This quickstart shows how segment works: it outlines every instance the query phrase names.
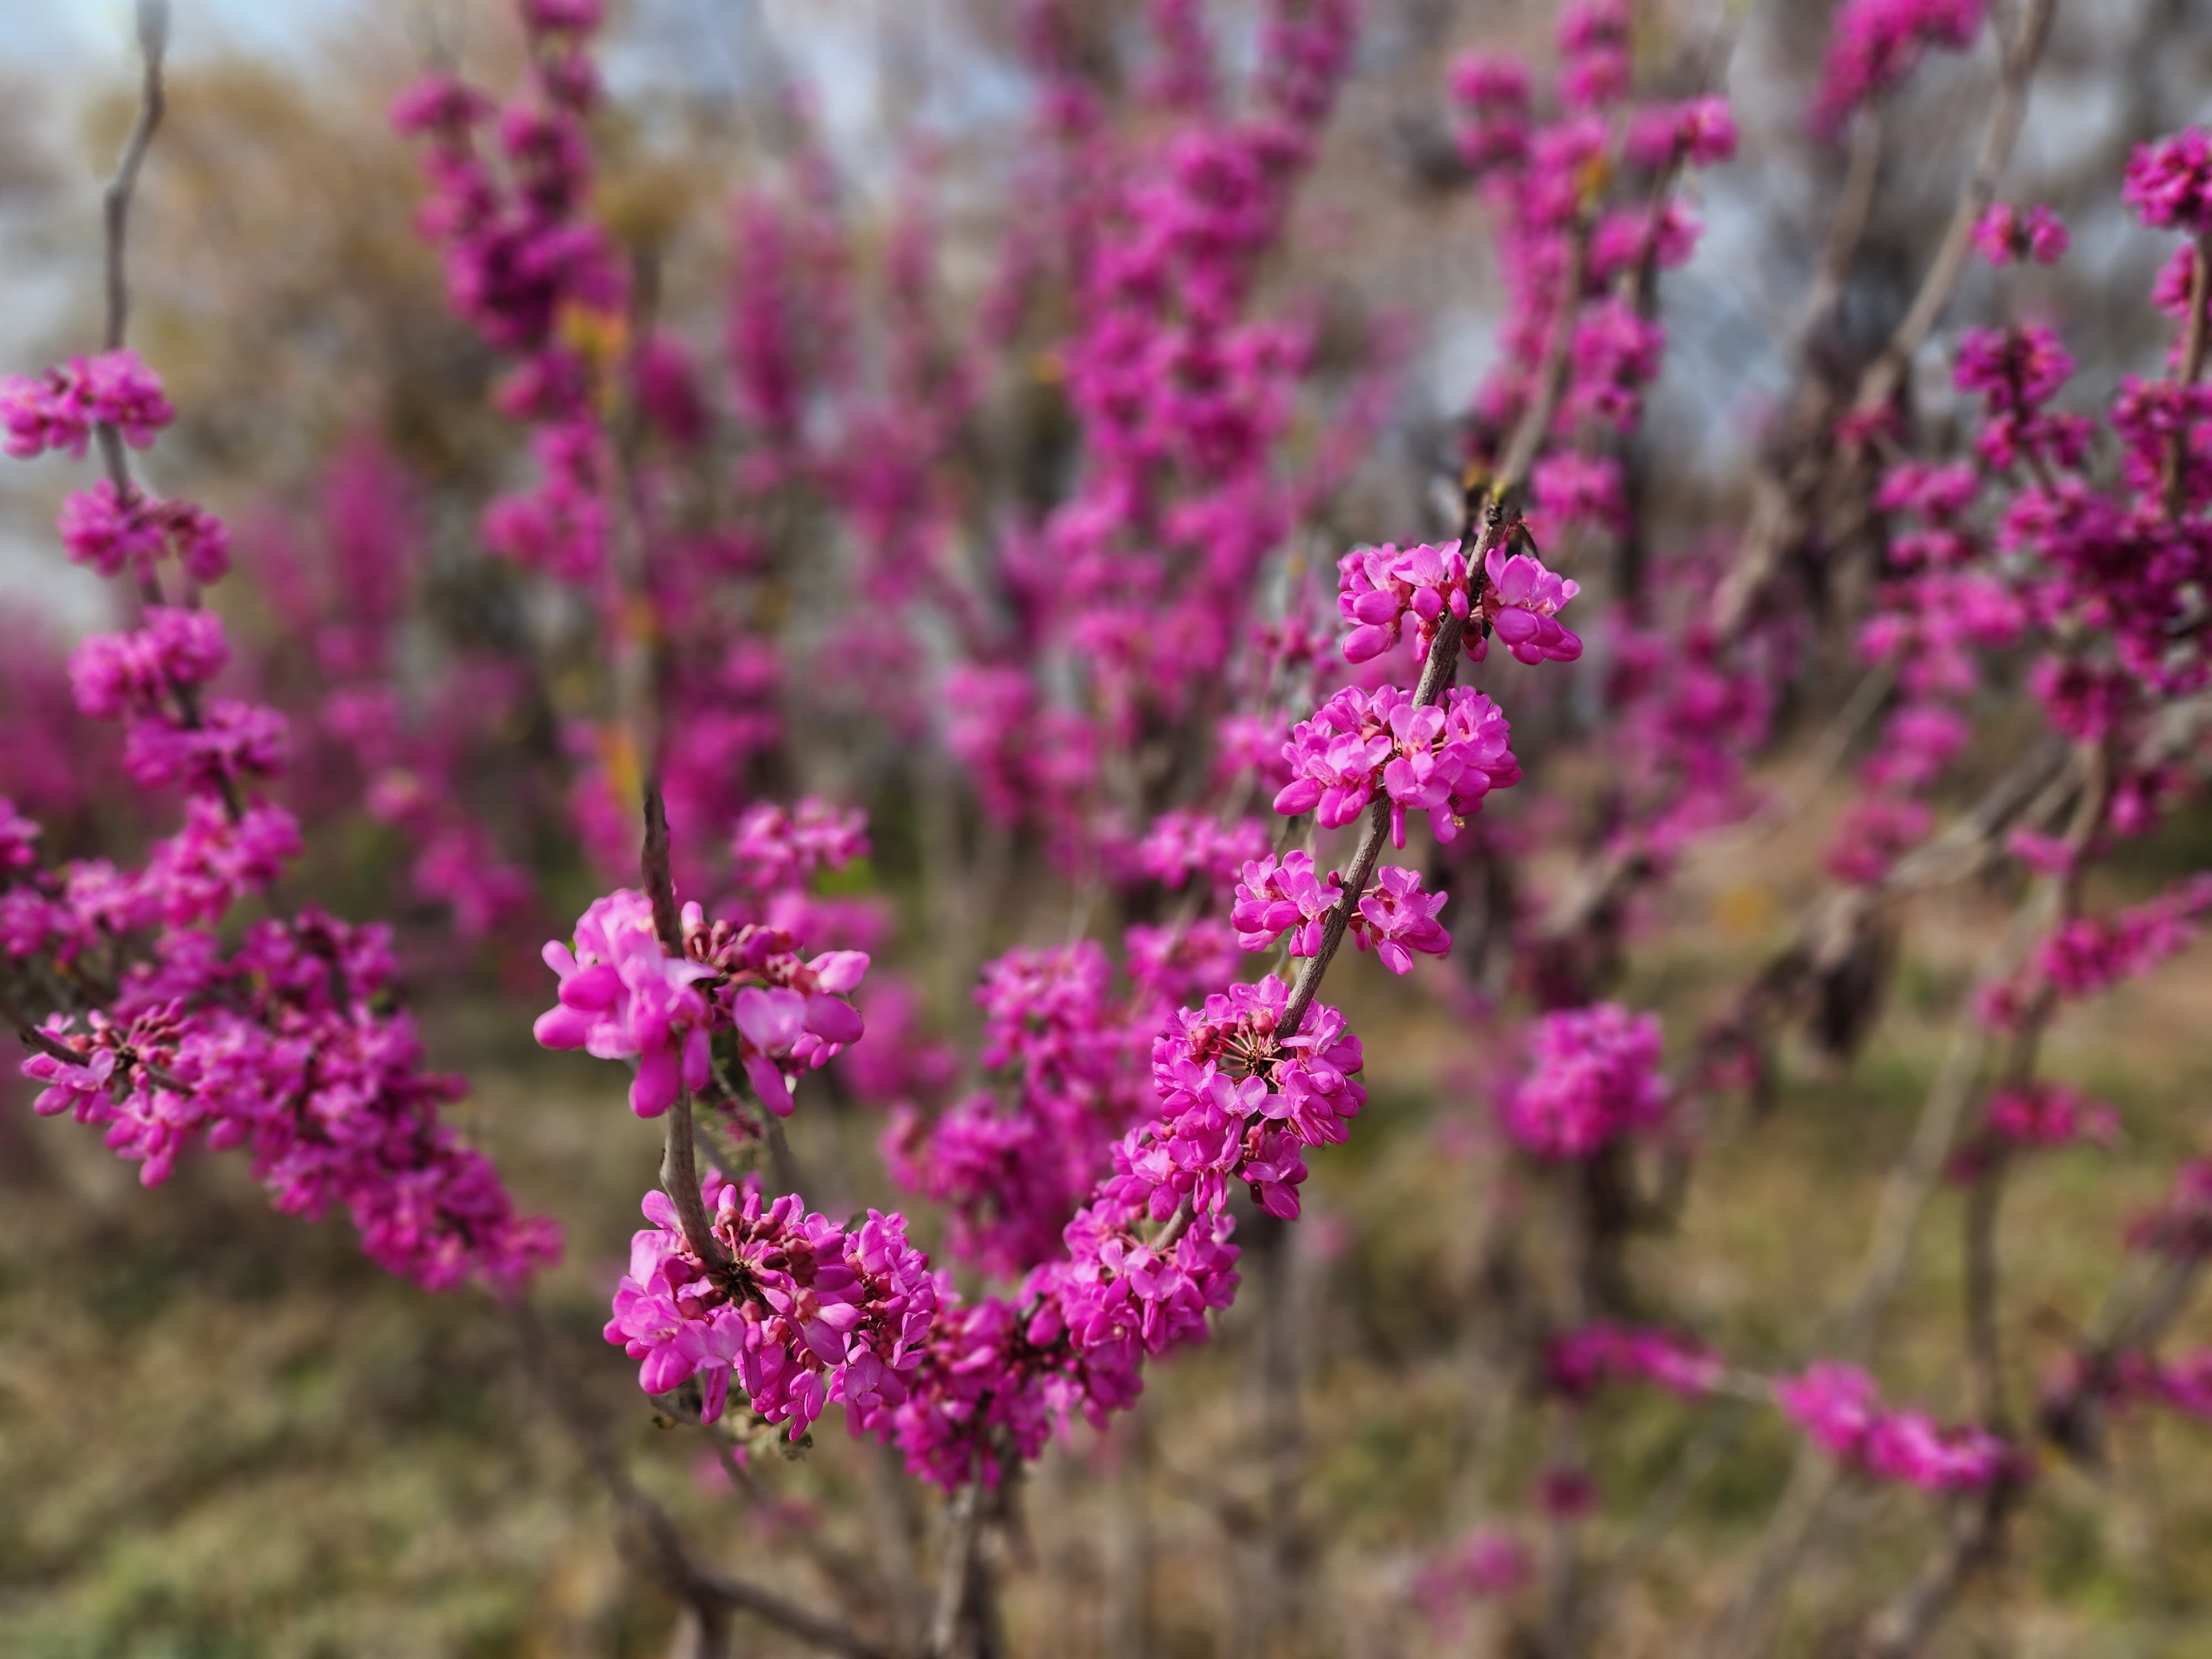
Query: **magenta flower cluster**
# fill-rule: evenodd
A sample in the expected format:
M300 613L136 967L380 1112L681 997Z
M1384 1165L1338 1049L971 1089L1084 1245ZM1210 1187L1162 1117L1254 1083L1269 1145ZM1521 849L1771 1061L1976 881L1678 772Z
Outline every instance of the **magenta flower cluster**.
M1971 46L1984 21L1985 0L1845 0L1835 16L1811 120L1815 133L1832 137L1853 111L1905 78L1930 47L1960 51Z
M1551 573L1534 556L1492 549L1485 560L1484 580L1473 585L1459 543L1440 548L1422 544L1401 551L1391 544L1353 550L1340 560L1340 610L1353 628L1343 644L1345 658L1353 663L1367 662L1396 646L1408 621L1420 656L1425 656L1443 615L1480 623L1464 635L1470 656L1481 661L1492 633L1522 662L1573 661L1581 655L1581 640L1557 620L1557 612L1580 591L1577 583Z
M1288 955L1295 958L1317 955L1328 913L1343 899L1342 878L1336 871L1317 879L1310 854L1292 850L1278 861L1273 855L1247 862L1237 888L1231 917L1239 946L1247 951L1267 950L1286 933ZM1375 884L1362 895L1348 920L1347 931L1359 948L1374 950L1394 974L1410 972L1413 951L1443 957L1450 950L1449 934L1437 919L1448 895L1425 892L1419 872L1387 865L1377 871Z
M1948 1172L1954 1182L1972 1182L1985 1171L1993 1158L2005 1152L2060 1148L2085 1143L2109 1146L2118 1137L2120 1127L2118 1114L2110 1105L2088 1099L2074 1088L2060 1084L2044 1082L1997 1091L1986 1105L1980 1133L1954 1153Z
M2151 899L2104 917L2076 916L2066 921L2039 944L2021 975L1985 989L1979 1011L1987 1022L2002 1030L2019 1025L2040 986L2063 998L2077 1000L2104 993L2125 980L2145 975L2194 939L2202 917L2212 908L2212 875L2200 874L2181 879Z
M2130 157L2121 185L2122 203L2135 209L2147 225L2200 235L2212 229L2212 133L2193 126L2174 135L2136 147Z
M186 1147L245 1148L278 1210L313 1220L337 1208L349 1212L372 1260L433 1290L450 1289L473 1277L509 1291L559 1255L559 1234L549 1220L516 1216L489 1161L437 1122L438 1108L463 1094L459 1079L422 1071L421 1047L406 1014L368 1012L392 987L395 970L386 929L354 927L312 911L288 923L258 922L235 951L225 954L209 933L178 930L165 936L154 959L132 969L112 1007L76 1020L57 1015L42 1029L74 1061L34 1051L22 1072L43 1087L34 1109L106 1127L108 1147L139 1165L143 1185L163 1182Z
M908 1400L911 1379L926 1351L939 1291L923 1255L906 1240L902 1218L872 1212L854 1228L841 1228L788 1194L765 1205L757 1179L732 1184L711 1171L701 1188L725 1261L708 1265L690 1253L668 1196L652 1191L642 1203L650 1228L636 1232L605 1334L641 1363L640 1387L659 1395L696 1379L701 1420L711 1424L721 1417L734 1383L754 1413L799 1440L830 1401L843 1402L855 1433L876 1425Z
M132 351L116 349L89 357L77 357L37 377L10 375L0 380L0 445L10 457L25 460L51 451L82 459L94 428L112 427L131 447L145 449L175 416L159 381Z
M1664 1119L1669 1091L1659 1069L1662 1042L1656 1016L1632 1013L1615 1003L1597 1003L1588 1007L1548 1012L1535 1022L1528 1033L1529 1071L1503 1102L1500 1116L1505 1131L1527 1152L1543 1158L1586 1158L1626 1134L1654 1127Z
M2068 250L2070 240L2064 226L2053 211L2043 204L2023 209L2002 202L1993 204L1977 222L1972 234L1973 246L1993 264L2000 266L2017 263L2055 264Z
M2019 1456L2005 1441L1981 1428L1944 1429L1923 1413L1886 1409L1872 1377L1856 1367L1823 1360L1777 1385L1775 1397L1782 1410L1816 1443L1839 1462L1877 1479L1900 1481L1935 1491L1959 1491L1982 1487L2019 1473Z
M1152 1108L1140 1059L1147 1028L1163 1012L1139 994L1134 1009L1115 992L1106 954L1093 942L1082 941L1061 950L1015 950L987 964L975 1000L985 1013L981 1058L987 1066L1012 1074L1006 1091L976 1091L927 1122L909 1106L895 1112L884 1144L891 1171L902 1186L947 1205L951 1215L951 1249L956 1257L1014 1278L1059 1255L1063 1228L1108 1167L1107 1148Z
M869 965L864 952L832 951L803 960L791 935L762 924L708 923L699 904L686 903L681 915L683 956L669 953L656 933L651 902L642 895L625 889L596 901L577 924L573 949L556 940L544 946L544 959L560 978L558 1003L536 1021L534 1035L548 1048L583 1048L599 1058L636 1060L629 1101L639 1117L657 1117L673 1103L680 1089L705 1090L713 1076L714 1036L726 1033L763 1104L778 1115L789 1115L796 1073L819 1067L863 1033L863 1022L846 995L859 985Z
M21 1069L42 1087L36 1109L106 1127L109 1147L138 1164L144 1185L165 1182L186 1148L245 1148L278 1209L311 1218L345 1209L378 1263L436 1290L476 1279L511 1293L560 1251L550 1222L517 1216L489 1162L439 1121L439 1109L462 1092L457 1080L427 1071L410 1016L393 1003L396 969L384 929L354 927L311 910L254 923L234 947L217 931L243 897L266 894L302 843L295 816L256 794L284 768L288 724L274 708L210 693L231 653L213 612L162 602L157 555L178 550L191 582L221 575L228 539L220 523L191 502L155 503L120 473L64 505L61 529L72 553L113 576L129 571L147 597L140 628L86 638L69 664L72 696L83 714L124 726L124 769L141 788L182 787L183 825L154 842L138 870L84 859L49 869L37 856L37 826L0 806L0 953L49 983L82 988L82 999L45 1020ZM91 427L106 427L141 447L173 418L158 380L131 353L114 350L0 390L12 453L83 453Z
M1709 1395L1723 1373L1723 1362L1701 1346L1664 1331L1601 1322L1579 1328L1553 1338L1547 1355L1547 1381L1568 1399L1584 1400L1607 1382L1647 1382L1688 1399Z
M1275 796L1274 810L1287 816L1312 811L1318 823L1334 829L1355 821L1379 791L1389 799L1392 844L1404 848L1407 811L1425 810L1437 840L1449 842L1492 788L1510 786L1520 778L1505 717L1486 695L1462 687L1451 688L1441 704L1419 708L1404 690L1387 686L1371 694L1350 686L1336 693L1311 718L1296 726L1282 752L1293 777Z

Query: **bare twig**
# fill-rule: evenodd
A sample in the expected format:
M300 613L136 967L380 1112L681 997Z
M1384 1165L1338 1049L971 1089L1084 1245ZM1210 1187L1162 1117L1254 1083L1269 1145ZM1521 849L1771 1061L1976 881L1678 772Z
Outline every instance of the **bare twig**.
M2018 137L2034 70L2048 35L2057 0L2029 0L2017 30L2003 51L1999 85L1978 153L1939 248L1909 308L1883 349L1861 374L1846 407L1862 411L1881 409L1894 397L1910 362L1948 306L1965 271L1973 227L1990 204ZM1805 532L1809 503L1834 465L1829 430L1838 408L1826 394L1816 392L1806 403L1788 459L1764 467L1754 482L1751 514L1736 560L1716 591L1712 615L1715 629L1723 638L1735 637L1745 628L1785 553ZM1838 207L1838 234L1864 210L1848 198ZM1856 155L1847 191L1861 179Z
M1566 379L1567 349L1587 235L1578 231L1571 260L1567 305L1547 350L1536 398L1524 412L1501 467L1484 497L1470 491L1462 541L1468 545L1468 567L1479 583L1488 552L1502 544L1511 524L1506 504L1518 493L1558 407ZM1392 802L1378 794L1344 879L1343 896L1328 914L1316 952L1304 962L1278 1025L1278 1039L1296 1036L1374 872L1389 830ZM1468 622L1446 611L1430 647L1413 700L1416 708L1439 702L1455 675Z
M526 1368L544 1390L549 1403L617 1507L625 1528L625 1553L672 1597L693 1610L705 1629L718 1628L732 1611L750 1615L818 1650L848 1659L912 1659L903 1650L875 1640L755 1583L701 1564L690 1555L671 1516L637 1486L606 1437L590 1403L580 1397L567 1371L551 1352L548 1334L526 1304L514 1316Z
M143 64L140 107L118 167L105 194L106 316L104 339L106 350L118 349L125 342L129 309L125 257L129 211L137 178L154 135L165 114L166 100L162 71L171 15L168 0L137 0L137 32Z
M675 1099L665 1115L660 1182L677 1212L687 1246L710 1270L727 1267L728 1261L707 1214L698 1178L690 1090L679 1085ZM644 790L644 833L641 866L660 944L672 957L684 956L684 943L674 895L667 823L657 779L647 782Z
M1845 175L1823 247L1821 263L1796 327L1796 355L1802 359L1811 341L1828 325L1842 297L1851 262L1863 240L1876 196L1886 129L1880 101L1872 101L1859 113L1853 128Z
M2187 317L2178 380L2184 386L2193 385L2202 375L2208 344L2208 311L2212 311L2212 234L2200 234L2194 246ZM2169 435L2163 471L2163 504L2167 519L2179 520L2185 504L2185 467L2188 455L2188 425L2184 422Z
M980 1509L982 1484L980 1468L951 1498L948 1508L938 1593L932 1614L926 1651L931 1659L955 1659L963 1625L969 1611L977 1547L980 1539Z
M1881 353L1862 376L1854 405L1863 410L1881 407L1893 398L1910 362L1948 305L1967 266L1974 228L1990 204L2022 125L2034 72L2055 15L2056 0L2028 0L2016 33L2003 47L2000 82L1979 149L1941 244L1909 310Z

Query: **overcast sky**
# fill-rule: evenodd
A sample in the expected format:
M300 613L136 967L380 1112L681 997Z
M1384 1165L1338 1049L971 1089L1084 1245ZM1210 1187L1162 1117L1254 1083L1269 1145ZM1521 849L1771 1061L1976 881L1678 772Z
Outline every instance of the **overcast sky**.
M92 83L127 70L133 50L135 0L0 0L0 60L70 82ZM323 21L356 9L359 0L173 0L173 50L184 59L240 48L279 54L304 48Z

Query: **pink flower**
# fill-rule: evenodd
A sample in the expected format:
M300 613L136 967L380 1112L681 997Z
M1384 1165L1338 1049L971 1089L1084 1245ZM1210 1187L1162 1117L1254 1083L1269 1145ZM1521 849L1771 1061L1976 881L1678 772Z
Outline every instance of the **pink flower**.
M762 803L746 810L731 844L731 855L739 884L756 897L805 887L817 872L841 870L869 854L866 814L856 809L841 810L816 798L806 797L789 813L775 803Z
M173 553L193 580L207 584L219 579L228 568L228 532L220 520L190 501L162 501L137 491L125 505L109 480L100 479L88 490L73 492L65 498L57 526L71 559L111 577L128 572L143 581L153 574L157 559Z
M1561 535L1571 524L1586 522L1611 532L1626 522L1626 496L1619 464L1609 457L1589 457L1572 451L1559 451L1541 458L1533 469L1531 483L1532 527L1548 540Z
M1320 823L1333 828L1352 822L1366 805L1395 748L1384 718L1364 691L1348 687L1332 696L1310 719L1297 725L1281 750L1293 778L1274 798L1274 811L1288 816L1313 811Z
M1983 22L1984 0L1846 0L1836 11L1821 85L1812 116L1813 131L1823 137L1832 136L1856 106L1903 79L1929 46L1962 50L1971 46Z
M732 1267L727 1278L712 1274L688 1249L671 1201L659 1190L647 1194L641 1207L653 1226L634 1235L629 1271L620 1282L605 1335L640 1362L640 1387L649 1395L664 1394L697 1376L704 1422L719 1420L732 1386L741 1389L751 1410L799 1439L830 1401L843 1401L855 1433L871 1428L908 1399L910 1379L923 1360L937 1305L938 1289L921 1252L906 1243L903 1218L870 1211L867 1220L850 1231L804 1209L795 1194L763 1205L757 1178L735 1186L710 1170L701 1189L711 1212L711 1229Z
M2010 1446L1995 1436L1972 1426L1944 1431L1923 1413L1883 1409L1873 1379L1863 1369L1823 1360L1776 1386L1775 1395L1778 1406L1831 1455L1876 1478L1905 1481L1933 1491L1968 1490L1985 1486L2020 1468Z
M1238 871L1264 854L1269 839L1266 827L1260 820L1245 817L1225 823L1211 813L1172 811L1161 814L1138 850L1138 864L1144 872L1170 888L1181 888L1196 876L1204 876L1212 886L1232 884Z
M35 842L42 832L38 823L18 813L13 802L4 796L0 796L0 884L3 884L5 878L34 866L37 862Z
M144 448L157 431L173 422L173 412L158 380L133 351L120 349L90 357L77 357L36 379L18 375L0 380L0 446L16 459L30 459L52 449L82 459L94 425L113 426L133 448Z
M2031 325L2000 330L1969 330L1959 342L1954 378L1960 390L1980 392L1990 415L2019 416L2035 414L2056 395L2073 372L2073 362L2052 331Z
M1240 946L1246 951L1267 950L1287 930L1291 935L1289 949L1292 957L1310 957L1318 951L1326 915L1342 897L1340 878L1332 871L1324 882L1317 878L1311 855L1302 851L1291 851L1279 860L1267 855L1245 863L1230 915Z
M1974 1427L1944 1431L1923 1413L1895 1412L1878 1415L1867 1429L1861 1455L1867 1471L1878 1478L1900 1480L1933 1491L1972 1490L1990 1485L2013 1465L2011 1449L1997 1437Z
M1508 1596L1524 1588L1534 1577L1534 1565L1527 1547L1509 1534L1486 1528L1423 1561L1415 1571L1412 1587L1413 1597L1430 1624L1449 1630L1463 1619L1462 1602Z
M1738 133L1725 98L1709 94L1676 106L1661 106L1639 112L1629 126L1627 156L1637 166L1655 170L1668 164L1678 155L1690 165L1704 167L1726 161L1735 155Z
M2083 1142L2108 1146L2118 1136L2119 1121L2112 1107L2090 1101L2063 1084L2038 1084L1998 1092L1989 1102L1979 1133L1957 1150L1946 1170L1947 1176L1955 1183L1978 1179L2002 1150L2053 1149Z
M405 136L430 131L458 138L471 128L490 118L496 107L491 97L451 76L434 73L418 79L393 101L389 118L395 131Z
M1973 245L1992 264L2002 265L2032 259L2044 264L2054 264L2069 249L2069 239L2064 226L2051 210L2040 204L2023 210L2004 203L1995 203L1987 210L1973 231Z
M1602 1322L1583 1327L1553 1340L1547 1358L1547 1373L1552 1385L1571 1399L1585 1399L1605 1382L1636 1380L1650 1382L1686 1398L1707 1395L1720 1379L1724 1369L1719 1358L1703 1348L1663 1331L1636 1328Z
M1522 553L1506 557L1502 549L1493 549L1486 558L1487 580L1482 598L1482 615L1516 659L1531 665L1545 660L1573 661L1581 655L1582 641L1557 620L1557 612L1577 595L1579 585L1549 571L1533 554Z
M1542 1158L1588 1158L1625 1133L1654 1127L1665 1114L1668 1091L1658 1068L1662 1047L1659 1023L1653 1014L1633 1015L1615 1003L1600 1003L1583 1009L1549 1012L1534 1023L1528 1037L1532 1069L1507 1098L1501 1113L1506 1130L1524 1149Z
M2124 203L2136 209L2146 225L2200 234L2212 228L2212 134L2193 126L2166 138L2136 147L2125 170L2121 195Z
M1877 1392L1873 1378L1860 1368L1820 1360L1796 1377L1784 1381L1776 1389L1776 1401L1784 1413L1798 1423L1815 1443L1840 1461L1857 1457L1878 1413Z
M560 978L559 1000L532 1027L538 1042L552 1048L581 1048L600 1059L635 1057L640 1063L629 1095L632 1109L641 1117L658 1116L674 1102L679 1086L702 1089L710 1076L708 1003L696 983L714 975L708 965L668 956L655 933L650 902L641 894L624 889L596 901L577 924L574 950L556 941L544 946L543 958Z
M1465 621L1470 611L1468 569L1457 541L1438 548L1423 544L1401 551L1393 544L1354 550L1340 558L1339 608L1345 620L1354 625L1343 647L1346 659L1357 663L1371 659L1398 642L1402 625L1411 617L1424 656L1446 611Z
M118 719L166 710L177 690L206 684L219 673L228 659L228 647L220 619L210 611L151 605L144 611L144 628L127 634L88 635L71 654L69 671L78 709L97 718Z
M1418 872L1387 865L1379 870L1376 884L1364 895L1350 924L1352 937L1360 949L1373 948L1392 973L1401 975L1411 970L1413 951L1441 957L1449 953L1450 936L1436 919L1449 895L1424 893Z

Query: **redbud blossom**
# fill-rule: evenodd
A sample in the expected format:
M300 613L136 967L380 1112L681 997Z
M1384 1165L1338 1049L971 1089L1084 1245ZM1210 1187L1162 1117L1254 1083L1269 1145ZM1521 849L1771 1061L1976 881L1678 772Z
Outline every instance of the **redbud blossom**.
M2046 264L2055 264L2068 249L2070 240L2064 226L2051 210L2041 204L2023 210L2004 203L1993 203L1975 226L1972 245L1993 264L2002 265L2030 260Z
M799 1440L830 1401L843 1401L856 1434L907 1400L909 1377L922 1358L939 1295L922 1252L906 1243L903 1218L874 1212L850 1231L804 1209L794 1194L764 1206L757 1177L735 1185L710 1170L701 1188L727 1265L710 1267L690 1252L669 1198L658 1189L647 1194L641 1208L653 1226L633 1236L629 1271L620 1282L605 1335L641 1362L640 1387L650 1395L665 1393L696 1376L701 1390L701 1420L711 1424L721 1417L732 1384L741 1389L751 1410Z
M2146 225L2198 234L2212 229L2212 133L2193 126L2166 138L2136 147L2126 167L2121 193L2122 203L2136 209Z
M1633 1015L1616 1004L1600 1003L1586 1008L1551 1012L1538 1019L1528 1036L1531 1070L1506 1099L1501 1114L1506 1131L1527 1151L1546 1158L1586 1158L1625 1133L1655 1127L1665 1115L1668 1085L1658 1071L1662 1040L1655 1014Z

